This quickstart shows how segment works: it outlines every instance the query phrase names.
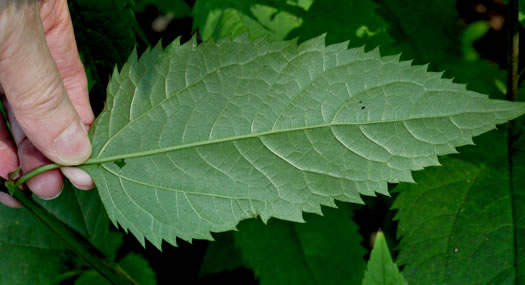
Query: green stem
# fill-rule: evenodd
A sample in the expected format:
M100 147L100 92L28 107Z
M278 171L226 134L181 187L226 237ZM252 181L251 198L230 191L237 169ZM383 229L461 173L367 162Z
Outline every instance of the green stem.
M518 82L519 76L518 71L519 63L518 59L519 53L519 37L518 4L518 0L509 0L507 20L506 21L508 26L507 35L507 72L507 90L506 99L510 101L516 101L517 96L518 92Z
M113 284L136 284L129 275L116 264L106 259L103 254L94 247L82 236L51 214L45 209L34 201L29 194L19 190L15 190L13 197L18 201L44 224L62 239L62 240L66 245L89 265ZM6 188L1 190L5 192Z
M519 26L518 15L519 11L518 6L518 0L509 0L508 5L508 11L506 19L507 33L507 89L506 100L511 101L516 101L518 92L519 74L518 75L519 61ZM513 224L514 256L514 267L517 268L518 254L518 239L517 228L519 220L517 216L516 210L519 206L517 202L513 178L513 148L515 136L514 135L515 123L512 121L507 124L507 152L510 184L509 182L511 201ZM519 284L520 282L517 276L513 284Z
M35 176L36 176L45 172L62 167L64 166L52 163L50 164L46 164L36 168L26 173L19 178L15 181L15 188L18 188L23 184Z

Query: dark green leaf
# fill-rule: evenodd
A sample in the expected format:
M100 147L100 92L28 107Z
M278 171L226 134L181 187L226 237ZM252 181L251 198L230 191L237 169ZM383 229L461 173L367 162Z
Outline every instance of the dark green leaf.
M362 278L365 267L364 255L366 251L360 244L362 239L357 232L357 227L351 218L352 213L350 207L343 205L342 209L323 208L324 217L316 215L309 215L305 218L306 223L293 223L272 219L265 225L259 220L250 220L239 224L239 231L234 233L235 244L239 248L246 267L253 269L261 284L296 284L300 285L313 284L359 284Z
M490 164L478 162L468 162L453 158L443 159L443 168L431 168L416 176L417 185L399 185L396 190L401 192L393 207L400 210L396 216L399 220L400 252L397 263L405 265L403 272L409 282L448 284L503 284L515 279L514 257L516 251L513 232L512 196L509 191L510 187L505 145L500 146L480 147L482 151L489 151L494 160ZM497 142L506 141L492 134L491 140Z

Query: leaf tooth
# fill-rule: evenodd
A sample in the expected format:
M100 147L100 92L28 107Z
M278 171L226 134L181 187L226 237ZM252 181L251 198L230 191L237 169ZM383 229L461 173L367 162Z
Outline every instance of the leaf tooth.
M367 53L377 58L380 58L380 51L379 46L377 46L375 47ZM366 46L363 46L363 50L365 47Z
M351 41L345 41L339 43L333 44L326 46L326 51L329 52L334 52L344 51L348 50L348 46L350 42Z
M326 33L323 33L323 34L317 37L305 41L298 46L298 49L299 53L310 51L320 51L325 50L326 46L325 41L326 37Z
M395 54L397 55L392 55L381 57L381 60L385 63L393 63L393 62L397 63L401 60L400 59L401 54Z
M178 49L179 49L181 45L180 40L181 42L181 36L179 36L173 40L165 49L168 54L176 53Z

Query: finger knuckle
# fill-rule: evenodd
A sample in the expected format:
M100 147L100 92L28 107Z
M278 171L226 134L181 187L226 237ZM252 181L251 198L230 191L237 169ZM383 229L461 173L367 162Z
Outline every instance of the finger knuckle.
M46 80L44 81L40 81L29 87L23 92L17 95L17 97L11 105L16 111L26 113L29 115L33 114L39 116L46 114L52 114L52 112L58 109L64 102L66 98L63 94L63 86L61 80Z

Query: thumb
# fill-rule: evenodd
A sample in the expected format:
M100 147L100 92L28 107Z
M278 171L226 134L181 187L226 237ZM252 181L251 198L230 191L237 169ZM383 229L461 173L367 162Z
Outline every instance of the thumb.
M91 146L84 125L70 101L58 70L47 45L41 20L38 1L8 1L0 8L0 31L8 31L0 36L0 83L3 87L8 101L19 124L29 140L50 160L63 165L74 165L79 164L88 159L91 153Z

